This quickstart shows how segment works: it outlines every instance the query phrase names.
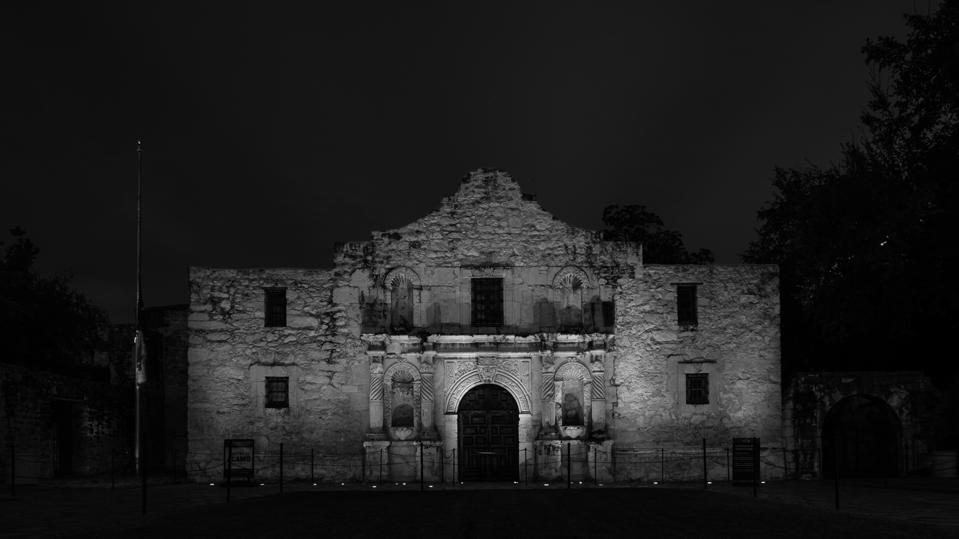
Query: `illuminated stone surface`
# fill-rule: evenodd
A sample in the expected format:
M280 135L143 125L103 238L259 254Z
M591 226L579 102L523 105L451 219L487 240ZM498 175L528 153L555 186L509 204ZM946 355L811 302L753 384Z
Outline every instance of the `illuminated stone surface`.
M280 442L292 457L284 464L287 477L309 475L308 450L324 455L324 467L314 469L319 479L376 479L382 459L387 478L416 478L422 454L426 479L454 481L459 458L458 402L471 389L485 383L502 386L516 403L519 441L510 463L517 465L517 477L556 479L567 473L560 459L572 451L574 476L612 478L614 449L663 447L695 451L704 437L714 448L728 445L732 436L759 436L769 448L781 448L778 279L775 266L643 266L638 245L601 241L597 234L565 225L521 193L518 185L502 172L475 171L434 212L400 229L373 233L370 241L338 245L332 270L191 268L189 379L189 472L198 478L218 476L224 438L254 438L259 453L277 453ZM502 279L502 326L472 325L471 285L476 278ZM699 324L695 331L681 331L676 322L675 283L699 283ZM264 327L264 287L287 288L287 327ZM684 373L710 373L710 404L685 405ZM289 376L289 408L264 408L266 376ZM651 474L640 465L615 468L617 479ZM701 464L690 462L676 474L701 474ZM273 461L263 460L261 474L277 473ZM405 407L394 426L394 401ZM413 407L413 426L408 428L409 405Z

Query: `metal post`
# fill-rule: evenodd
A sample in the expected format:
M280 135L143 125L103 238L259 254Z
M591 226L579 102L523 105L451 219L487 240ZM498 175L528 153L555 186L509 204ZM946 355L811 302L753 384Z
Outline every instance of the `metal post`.
M659 451L660 459L660 484L665 483L665 460L664 449L660 447ZM641 455L638 455L640 459L642 458ZM641 459L639 462L643 462Z
M379 468L379 483L382 483L383 477L382 479L383 473L383 450L382 447L380 451Z
M725 447L726 454L726 458L727 478L727 482L731 482L730 456L730 451L729 447Z
M758 496L757 492L760 472L760 451L759 438L753 438L753 492L754 498Z
M598 458L599 456L598 449L594 447L593 453L594 455L594 484L598 486Z
M227 448L226 471L227 495L227 502L230 502L232 482L232 445L228 441Z
M421 492L424 491L424 464L423 466L424 460L424 454L425 448L422 441L419 443L420 463L420 488Z
M141 383L141 372L143 368L141 354L142 343L138 342L141 338L141 312L143 307L142 292L142 280L141 261L142 257L141 238L142 225L141 208L142 186L141 178L142 166L142 148L141 141L137 140L137 195L136 268L137 272L136 281L136 294L135 329L134 357L135 367L134 375L135 387L135 424L134 457L136 471L140 473L142 456L141 437L142 426Z
M702 448L703 470L703 484L704 488L708 488L708 472L707 463L706 444L706 440L704 437L702 440Z
M839 443L840 439L838 431L835 436L834 467L834 487L835 507L836 511L840 509L839 482L839 471L840 467L839 463L840 455L840 447Z
M11 497L15 497L16 493L16 471L15 467L16 459L15 446L15 442L13 438L11 438L10 449L10 468L11 472L10 483L10 487Z
M782 449L783 455L783 459L784 473L783 480L788 479L788 456L786 447L783 445Z
M568 489L571 488L571 442L567 442L567 485Z
M456 448L453 448L452 451L451 468L453 472L453 482L458 481L458 470L457 465L458 461L456 459Z
M310 479L311 484L315 483L315 479L314 464L315 463L314 456L314 448L311 447L311 464L310 468L311 472Z
M141 455L142 459L140 469L141 467L141 498L142 502L141 507L141 512L144 516L147 511L147 473L148 463L147 459L148 453L146 445L147 437L146 432L141 432L143 442L141 448Z
M283 483L284 481L283 472L284 465L283 467L284 453L284 445L281 441L280 445L279 462L279 486L280 494L283 494Z

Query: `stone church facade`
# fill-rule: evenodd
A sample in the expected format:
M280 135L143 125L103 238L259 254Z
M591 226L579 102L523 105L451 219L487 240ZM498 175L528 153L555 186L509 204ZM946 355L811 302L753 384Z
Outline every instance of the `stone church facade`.
M310 470L303 460L290 459L285 475L335 480L411 480L423 475L429 481L556 479L571 471L578 478L649 479L662 471L616 460L618 455L664 450L691 457L670 463L672 477L701 477L703 462L694 458L704 442L711 448L729 446L733 437L760 437L764 478L782 477L783 433L780 370L778 269L767 265L646 265L639 245L602 241L596 233L565 225L544 210L502 171L473 171L438 210L402 228L372 234L371 240L337 245L332 269L190 269L188 404L188 472L197 478L220 477L225 438L253 439L257 453L271 453L282 442L288 454L322 453L325 465ZM725 463L712 459L709 472L725 477ZM278 470L263 464L257 472L269 476Z

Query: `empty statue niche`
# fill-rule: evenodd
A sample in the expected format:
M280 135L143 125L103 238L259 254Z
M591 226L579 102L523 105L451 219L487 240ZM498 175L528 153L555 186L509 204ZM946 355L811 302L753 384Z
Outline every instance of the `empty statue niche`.
M416 368L406 362L399 362L390 367L384 375L384 380L387 386L385 394L386 406L384 417L391 439L396 440L407 440L415 438L420 429L420 376Z
M570 360L557 369L554 379L555 389L554 405L556 409L556 423L561 436L565 438L584 438L588 431L590 414L589 406L590 402L591 376L588 369L581 363L575 360Z
M569 333L582 331L584 327L583 308L589 282L588 277L584 271L575 267L566 267L558 272L553 283L558 295L559 319L560 331Z
M414 327L414 307L416 290L419 286L419 278L410 268L400 267L392 270L388 273L384 281L385 286L388 297L389 313L389 327L391 333L409 333Z

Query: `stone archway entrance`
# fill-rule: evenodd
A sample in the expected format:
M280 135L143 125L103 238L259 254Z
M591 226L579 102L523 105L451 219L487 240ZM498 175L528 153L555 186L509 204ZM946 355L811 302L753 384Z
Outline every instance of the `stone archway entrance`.
M834 477L837 464L840 476L852 477L859 476L898 476L899 421L892 409L885 403L878 399L861 395L855 395L841 400L829 410L824 422L822 432L822 467L824 477Z
M463 396L458 408L458 444L459 478L464 481L510 481L518 479L518 408L516 402L507 390L500 386L492 384L483 384L472 389Z

